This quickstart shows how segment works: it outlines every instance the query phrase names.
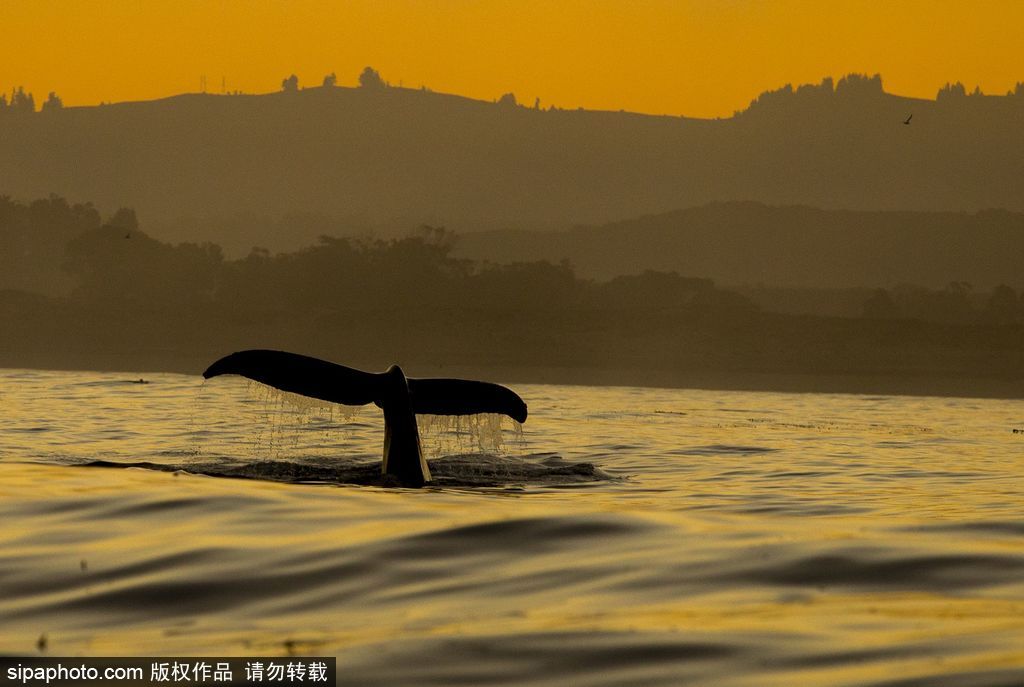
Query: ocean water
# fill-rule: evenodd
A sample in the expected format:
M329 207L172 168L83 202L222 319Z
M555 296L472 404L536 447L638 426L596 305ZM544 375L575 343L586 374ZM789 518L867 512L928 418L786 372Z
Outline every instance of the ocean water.
M475 427L427 426L423 437L440 485L416 491L372 485L383 433L380 412L304 405L236 378L202 379L171 374L126 374L0 370L0 653L68 655L337 655L340 685L884 685L949 687L1024 684L1024 431L1023 401L516 385L531 411L522 431L484 419Z

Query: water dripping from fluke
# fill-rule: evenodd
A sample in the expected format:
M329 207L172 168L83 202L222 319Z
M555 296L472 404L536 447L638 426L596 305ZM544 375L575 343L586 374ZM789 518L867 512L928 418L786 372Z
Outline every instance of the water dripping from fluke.
M591 463L572 463L547 453L516 457L499 455L503 440L503 419L514 421L513 439L521 443L521 424L527 420L527 405L512 389L486 381L440 378L408 378L397 364L382 373L369 373L311 357L281 351L248 349L217 360L203 374L204 380L223 375L239 375L273 389L273 400L306 409L329 408L333 421L333 407L350 408L374 404L384 412L384 436L382 461L373 463L341 457L328 459L272 459L253 462L223 459L190 462L186 465L92 462L92 466L129 466L163 470L178 470L207 475L291 482L413 487L431 486L494 487L513 485L562 485L611 479ZM428 455L438 455L428 463L421 439L421 419L424 432L436 443ZM278 438L271 421L272 441Z

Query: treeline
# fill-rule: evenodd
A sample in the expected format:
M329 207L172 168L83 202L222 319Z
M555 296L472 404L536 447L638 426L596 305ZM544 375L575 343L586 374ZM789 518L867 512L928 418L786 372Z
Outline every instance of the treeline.
M876 212L825 210L802 206L775 206L751 202L731 202L705 205L597 226L582 226L560 232L502 230L466 235L458 246L458 254L473 259L570 260L582 277L604 279L627 272L651 269L707 277L728 288L787 288L795 296L787 306L782 297L757 299L767 308L774 300L782 310L792 312L801 291L822 291L822 305L849 299L840 289L861 289L853 308L843 311L817 307L804 312L857 317L872 288L888 288L902 316L932 319L937 308L921 303L927 299L950 306L944 310L963 310L956 302L966 300L974 304L1001 283L1017 290L1024 288L1024 273L1020 268L1024 247L1024 214L995 210L973 212ZM942 315L939 321L965 321L963 317Z
M977 289L970 282L954 281L941 288L935 289L904 283L885 289L855 288L788 288L761 286L736 288L737 292L748 298L763 311L788 314L880 320L913 320L962 325L1000 325L1024 322L1024 291L1019 292L1004 283L987 290Z
M735 112L736 117L751 112L778 107L821 104L846 100L867 100L878 99L885 95L881 74L872 75L853 73L841 77L837 82L828 76L817 84L803 84L796 87L789 83L780 88L763 92L752 100L747 110ZM1002 97L984 94L978 85L970 93L964 83L958 82L947 83L937 91L935 101L940 104L951 106ZM1009 101L1024 107L1024 82L1019 82L1004 95Z
M892 289L878 289L862 303L862 317L874 319L918 319L928 321L961 324L1007 324L1024 322L1024 291L1020 295L1011 287L1005 284L998 284L991 292L976 294L969 282L953 281L942 290L932 290L917 286L902 284Z
M672 269L647 269L595 279L581 278L568 259L548 260L537 258L505 263L461 257L454 251L459 238L444 229L425 225L408 237L392 239L321 237L315 244L296 251L273 254L256 247L244 258L230 260L216 243L165 243L143 232L133 211L124 207L105 219L91 203L73 204L58 196L24 203L0 196L0 288L66 298L78 303L147 307L202 306L236 312L308 312L342 308L449 307L524 309L576 308L613 310L683 308L732 313L759 309L770 312L875 319L911 319L952 324L1010 324L1024 321L1024 294L1003 283L990 290L977 290L967 281L953 281L938 289L904 283L888 289L785 289L762 287L722 290L712 279L681 276Z
M64 295L73 287L71 276L63 269L66 245L73 239L102 226L103 222L99 211L90 203L70 204L65 199L53 196L28 203L22 203L0 195L0 289L14 289L49 295ZM109 219L114 222L120 221L124 215L131 212L126 210Z
M51 198L26 204L0 198L0 367L197 371L226 352L248 348L282 348L333 359L372 370L400 361L410 374L485 377L504 381L948 394L1020 397L1024 386L1023 325L1009 321L947 324L890 318L892 311L871 311L868 318L796 316L764 312L738 293L717 288L711 280L685 277L669 270L617 276L599 282L578 277L569 262L525 261L502 265L455 256L454 236L444 229L424 226L412 236L390 239L324 237L305 249L275 254L255 248L244 258L229 260L215 243L164 243L142 232L132 210L121 210L104 219L94 206Z
M0 93L0 116L7 114L19 115L24 114L31 114L36 112L36 103L34 95L30 92L25 92L24 88L20 86L12 89L9 99L5 93ZM54 92L50 92L46 100L42 103L41 112L63 109L62 99Z
M443 308L459 307L545 310L556 308L640 309L691 308L718 311L753 310L754 306L744 297L717 289L711 280L684 277L674 272L649 271L636 275L619 276L601 283L579 279L568 262L539 261L498 264L453 257L456 236L442 228L423 226L411 236L393 239L321 237L316 244L297 251L275 254L256 247L244 259L228 260L219 246L212 243L165 243L142 232L134 212L123 208L105 220L92 204L71 204L62 198L53 196L25 204L0 196L0 288L55 296L96 307L205 308L236 314L243 312L321 312L334 309Z

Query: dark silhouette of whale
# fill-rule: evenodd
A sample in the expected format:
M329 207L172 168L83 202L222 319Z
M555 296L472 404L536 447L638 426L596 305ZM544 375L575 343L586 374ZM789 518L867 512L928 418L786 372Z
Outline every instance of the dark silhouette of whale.
M375 404L383 410L385 422L382 474L393 478L404 486L419 487L432 479L421 449L416 414L463 415L482 413L501 413L521 423L527 420L527 405L515 392L501 385L481 381L443 378L407 378L399 366L393 365L384 373L370 373L311 357L276 350L247 350L231 354L216 361L203 372L206 379L225 374L240 375L282 390L330 402L348 405Z

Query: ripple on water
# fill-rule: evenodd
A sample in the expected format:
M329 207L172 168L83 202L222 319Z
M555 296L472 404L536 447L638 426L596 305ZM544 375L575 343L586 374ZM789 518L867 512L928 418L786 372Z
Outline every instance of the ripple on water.
M364 488L379 483L382 423L375 408L355 419L319 408L288 408L251 395L245 384L209 383L181 375L0 372L4 420L0 427L0 652L32 653L42 633L59 654L283 654L306 651L340 656L341 684L662 685L955 687L1024 684L1024 482L1020 478L1020 434L1024 402L516 385L531 407L524 434L487 456L470 444L431 460L437 485L423 490ZM106 470L78 466L106 460Z
M209 476L268 480L291 483L319 483L372 486L399 486L392 478L381 474L380 459L368 461L340 458L328 460L265 460L250 462L227 459L213 461L197 459L182 463L139 461L90 461L82 466L96 468L140 468L168 472L182 471ZM617 479L590 463L569 462L553 454L538 454L534 456L511 457L482 454L463 454L436 458L430 461L432 480L429 486L433 488L454 487L501 487L511 485L544 486L560 486Z
M891 553L863 550L847 550L813 555L771 563L764 563L731 573L723 573L720 579L747 582L759 585L822 587L846 587L891 590L930 590L941 591L974 589L1007 584L1020 584L1024 565L1024 555L971 554L949 555L923 554L898 556Z
M548 632L523 635L497 635L437 639L415 642L395 642L382 654L364 650L343 653L338 663L346 667L338 681L338 685L439 685L444 684L487 685L633 684L656 685L709 684L727 672L730 662L749 660L751 652L744 641L713 642L695 632L692 636L676 634L587 632L567 633Z
M673 449L671 453L675 455L710 456L743 456L768 454L778 450L770 447L720 444L712 444L710 445L696 446Z

